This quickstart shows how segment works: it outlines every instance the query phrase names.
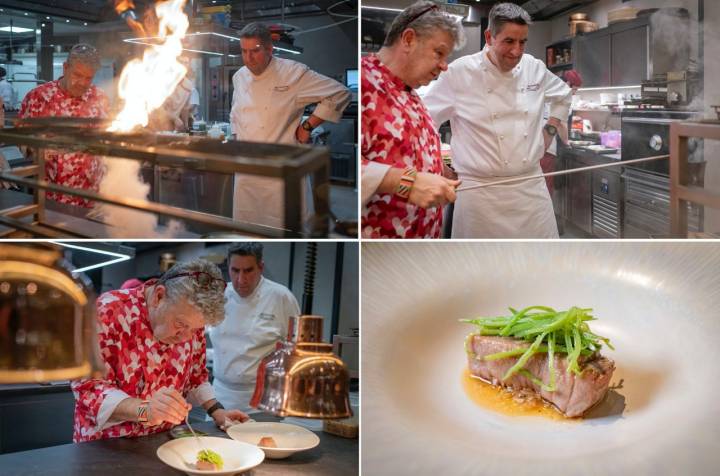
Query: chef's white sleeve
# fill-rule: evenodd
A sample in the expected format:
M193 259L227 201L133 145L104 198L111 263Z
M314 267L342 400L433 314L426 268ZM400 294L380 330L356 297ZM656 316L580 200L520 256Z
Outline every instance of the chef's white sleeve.
M438 130L442 124L451 119L455 112L456 99L454 89L452 86L452 69L448 69L446 72L441 72L439 78L432 83L428 88L426 93L421 97L433 120L436 130Z
M565 82L553 73L546 69L544 81L545 91L545 100L549 103L550 107L549 116L557 118L563 121L569 116L572 100L572 90Z
M344 110L350 102L351 98L350 91L343 85L337 81L307 68L298 80L297 87L297 101L299 105L303 107L310 104L318 104L312 114L325 121L338 122L341 118Z
M195 406L200 406L204 403L212 399L215 399L215 393L210 383L206 381L200 385L188 391L187 398L188 402Z
M361 165L361 195L362 205L365 206L376 192L385 176L391 167L390 165L371 161L366 162Z
M233 85L233 89L234 87L230 115L230 134L238 134L239 116L240 105L238 104L239 98L238 86L238 81L236 81L236 75L239 73L235 73L232 78Z

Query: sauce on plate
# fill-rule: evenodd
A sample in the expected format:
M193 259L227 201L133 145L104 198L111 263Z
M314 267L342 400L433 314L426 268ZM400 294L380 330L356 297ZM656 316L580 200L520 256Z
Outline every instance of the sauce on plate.
M472 401L483 408L508 416L519 417L543 417L553 420L568 422L578 421L579 419L564 417L555 407L538 397L521 401L515 397L513 393L499 386L493 385L473 376L466 367L462 375L462 385L465 392Z

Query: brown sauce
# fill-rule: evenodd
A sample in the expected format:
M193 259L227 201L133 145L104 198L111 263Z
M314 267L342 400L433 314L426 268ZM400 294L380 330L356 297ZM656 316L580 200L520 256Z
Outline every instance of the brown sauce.
M515 397L513 393L499 386L493 385L473 376L466 367L462 375L462 385L465 392L472 401L483 408L508 416L517 417L542 417L557 421L570 422L580 421L576 418L568 418L561 413L552 405L539 398L521 400Z

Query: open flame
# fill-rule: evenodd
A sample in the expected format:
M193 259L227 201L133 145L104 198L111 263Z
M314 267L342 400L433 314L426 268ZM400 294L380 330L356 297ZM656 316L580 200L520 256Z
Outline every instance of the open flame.
M121 74L118 87L118 95L124 102L123 108L107 129L112 132L128 132L138 126L147 126L150 112L161 106L185 76L187 68L177 60L182 51L182 40L189 26L188 18L183 11L185 0L166 0L158 3L155 7L158 23L157 37L159 44L148 47L145 51L142 59L134 59L127 63Z
M185 0L162 0L155 5L158 44L147 47L141 59L133 59L126 65L121 74L118 87L118 96L124 101L123 108L106 129L111 132L129 132L139 126L147 126L150 113L161 106L172 93L185 76L187 68L177 60L182 51L182 41L190 22L183 11ZM177 220L170 220L162 233L157 229L157 217L153 214L107 204L98 206L99 214L104 217L104 222L116 225L107 229L107 235L116 238L123 237L176 236L183 228ZM116 158L104 158L105 174L99 189L101 194L122 196L147 200L150 186L142 181L140 174L140 161ZM134 8L133 1L116 1L116 8ZM137 31L137 25L128 20L131 27ZM154 25L146 24L144 30L148 30Z

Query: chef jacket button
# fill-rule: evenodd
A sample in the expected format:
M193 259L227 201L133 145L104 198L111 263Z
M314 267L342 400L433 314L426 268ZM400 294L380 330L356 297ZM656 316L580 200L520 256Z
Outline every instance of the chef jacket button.
M498 114L497 113L493 113L493 118L497 118L498 116Z
M499 138L501 140L505 139L504 138L504 135L500 135Z
M504 161L505 165L508 165L510 163L507 161L508 160Z
M523 159L522 162L525 162L523 163L527 162L527 159Z
M528 135L528 133L524 133L524 137L527 137Z
M488 88L487 91L487 93L491 93L492 91L492 89Z
M525 109L524 114L528 114L528 110L526 110Z

